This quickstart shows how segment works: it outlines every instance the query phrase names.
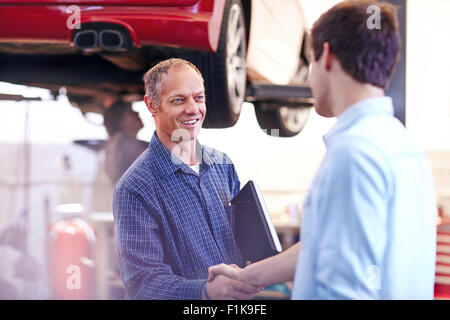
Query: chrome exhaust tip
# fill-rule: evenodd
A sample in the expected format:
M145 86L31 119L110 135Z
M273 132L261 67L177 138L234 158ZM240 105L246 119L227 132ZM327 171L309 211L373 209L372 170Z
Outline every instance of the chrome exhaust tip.
M93 30L81 30L83 31L79 31L75 34L73 42L76 47L83 50L91 50L96 48L97 47L98 39L98 35L97 31Z
M126 51L125 45L125 41L124 36L121 32L116 30L106 29L107 30L102 30L99 34L99 45L102 49L110 51Z

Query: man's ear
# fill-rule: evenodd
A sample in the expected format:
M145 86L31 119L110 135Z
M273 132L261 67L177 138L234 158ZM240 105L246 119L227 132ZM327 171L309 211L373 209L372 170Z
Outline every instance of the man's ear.
M332 63L335 57L334 56L332 52L331 54L330 47L330 46L328 42L324 42L323 45L322 51L322 55L324 60L324 66L326 71L330 71L332 66Z
M155 116L157 112L157 108L155 104L152 101L148 95L145 95L144 97L144 101L149 111L151 112L152 116Z

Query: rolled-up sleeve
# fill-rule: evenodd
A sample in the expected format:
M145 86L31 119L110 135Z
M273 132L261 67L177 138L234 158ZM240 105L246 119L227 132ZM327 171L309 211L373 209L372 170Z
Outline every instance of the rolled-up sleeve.
M192 280L184 278L174 274L170 266L164 262L164 249L157 214L151 208L145 207L139 198L129 190L122 186L115 190L113 202L113 210L117 233L118 251L121 275L127 291L128 298L135 299L186 299L193 300L201 298L201 289L205 279Z

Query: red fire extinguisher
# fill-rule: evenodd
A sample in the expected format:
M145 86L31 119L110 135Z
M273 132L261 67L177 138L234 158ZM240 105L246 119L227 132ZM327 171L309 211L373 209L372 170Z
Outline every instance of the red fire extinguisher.
M72 299L77 300L96 299L96 276L94 265L95 243L96 239L93 227L84 220L78 217L60 220L53 224L50 229L49 267L53 297L55 299Z

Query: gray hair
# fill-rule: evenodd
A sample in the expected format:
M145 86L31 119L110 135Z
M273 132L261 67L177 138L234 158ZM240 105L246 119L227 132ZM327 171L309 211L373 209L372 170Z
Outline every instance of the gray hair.
M165 73L166 75L170 68L173 68L183 66L188 66L198 73L202 80L204 81L203 77L201 73L195 65L188 61L180 58L171 58L160 62L147 71L144 75L143 78L145 85L145 94L150 97L150 100L158 107L160 106L161 92L162 91L161 84L161 74Z

